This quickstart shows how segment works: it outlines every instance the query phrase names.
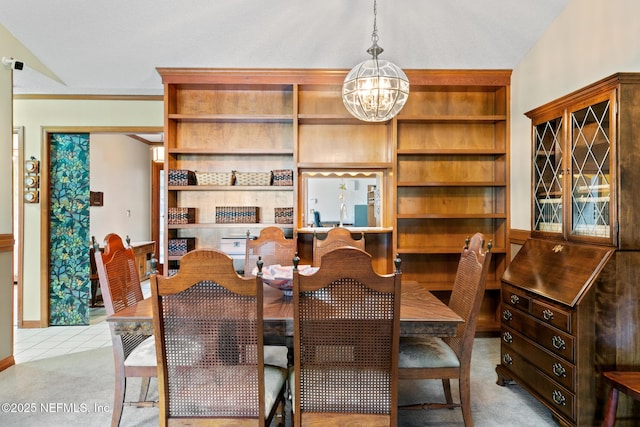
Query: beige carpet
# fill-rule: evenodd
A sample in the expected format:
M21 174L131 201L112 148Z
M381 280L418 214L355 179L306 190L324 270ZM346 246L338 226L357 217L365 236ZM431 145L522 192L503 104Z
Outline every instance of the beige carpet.
M105 348L19 364L0 373L0 426L32 427L109 426L111 417L110 407L113 399L113 357L110 348ZM548 411L520 387L516 385L504 387L497 386L494 369L499 357L499 338L478 338L475 343L472 379L472 405L475 427L516 426L556 426ZM399 425L404 427L433 426L443 427L463 425L461 410L444 410L429 411L400 411ZM427 396L427 400L440 399L441 385L438 380L418 383L405 383L401 385L401 403ZM146 427L158 425L157 408L125 407L121 423L123 427ZM130 380L128 390L135 395L139 390L139 381ZM152 394L157 395L156 382L152 380Z

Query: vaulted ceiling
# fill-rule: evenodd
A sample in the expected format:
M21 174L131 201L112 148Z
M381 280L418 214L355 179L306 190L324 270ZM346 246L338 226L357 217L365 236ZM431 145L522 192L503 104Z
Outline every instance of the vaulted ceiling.
M83 94L160 95L164 91L155 67L274 68L349 68L369 57L365 50L370 46L373 27L373 0L115 0L21 0L3 1L0 7L0 24L51 72L50 78L39 72L26 60L24 70L14 72L14 93L19 94ZM567 4L568 0L378 0L377 15L379 43L385 50L381 57L392 61L403 68L446 69L513 69Z

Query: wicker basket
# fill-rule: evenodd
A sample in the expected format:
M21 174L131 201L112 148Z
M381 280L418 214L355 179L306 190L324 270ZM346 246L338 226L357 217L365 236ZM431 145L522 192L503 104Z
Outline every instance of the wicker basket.
M197 185L224 186L228 186L233 185L234 177L233 172L201 172L195 171L197 181Z
M293 224L293 207L279 207L274 208L275 224Z
M189 170L181 169L170 169L168 175L168 185L173 186L177 186L196 185L196 176L194 172Z
M168 240L168 256L181 256L186 255L186 253L195 249L195 237L188 237L186 238L174 238Z
M271 183L271 179L272 175L271 172L242 172L234 171L235 179L235 185L240 186L269 186Z
M196 208L170 207L168 209L168 224L191 224L196 222Z
M273 170L272 173L273 176L272 181L273 186L293 186L293 170L289 169L285 169L283 170Z
M258 212L259 208L254 206L230 207L218 206L216 209L215 219L216 217L216 223L257 223L259 218Z

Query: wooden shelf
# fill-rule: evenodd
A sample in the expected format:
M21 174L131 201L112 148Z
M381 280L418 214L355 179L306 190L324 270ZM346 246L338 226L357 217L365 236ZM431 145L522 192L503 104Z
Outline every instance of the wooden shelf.
M430 214L397 214L397 219L486 219L506 219L507 215L504 213L450 213L446 214L436 213Z
M402 115L402 114L397 117L398 122L420 122L449 123L489 123L502 122L507 120L506 115Z
M168 191L289 191L289 192L293 190L293 186L238 186L234 185L230 186L216 185L190 185L186 186L169 186Z
M397 149L397 155L435 155L439 156L444 155L449 155L453 156L458 155L462 156L477 155L505 155L507 151L500 149Z
M298 163L297 165L298 169L318 169L341 170L366 170L385 169L389 169L393 167L392 163L385 162L377 163L346 163L348 162L340 163L319 163L305 162L303 163Z
M321 125L360 125L369 126L373 125L382 126L386 125L391 121L381 122L367 122L359 120L349 114L298 114L298 124Z
M223 150L214 150L205 147L205 148L168 148L168 154L173 155L189 155L193 154L212 155L226 156L233 155L245 155L249 156L254 155L293 155L293 151L284 149L271 149L267 148L261 149L257 148L247 149L236 149L230 148Z
M233 123L246 123L250 122L257 123L289 123L293 122L293 115L260 115L226 114L169 114L167 117L171 120L185 122L210 122Z
M198 223L194 224L169 224L168 227L170 229L211 229L242 228L261 228L273 226L283 228L293 228L293 224L262 223L261 223Z
M503 187L507 186L507 183L503 181L491 181L473 182L457 181L425 182L417 181L405 182L399 181L397 184L398 187L473 187Z

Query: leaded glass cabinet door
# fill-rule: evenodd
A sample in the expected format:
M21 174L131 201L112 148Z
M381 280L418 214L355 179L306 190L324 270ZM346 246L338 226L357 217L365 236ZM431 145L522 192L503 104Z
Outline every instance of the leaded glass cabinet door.
M611 240L612 235L611 194L612 182L613 136L615 101L613 93L608 96L597 100L589 105L571 110L568 115L570 130L569 134L570 142L570 217L569 232L570 236Z
M563 233L563 179L564 173L563 150L564 144L562 136L563 122L563 116L559 116L533 126L534 155L533 164L533 230L548 233Z

